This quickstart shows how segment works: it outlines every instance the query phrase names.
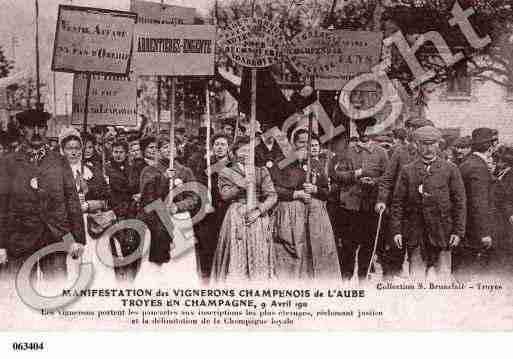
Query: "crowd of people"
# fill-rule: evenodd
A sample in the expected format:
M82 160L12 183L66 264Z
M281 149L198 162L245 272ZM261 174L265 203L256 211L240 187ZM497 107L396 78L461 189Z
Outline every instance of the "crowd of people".
M426 118L411 118L389 135L368 136L368 129L376 124L373 118L356 121L357 134L334 152L324 148L318 137L303 128L296 129L289 139L295 154L289 162L276 139L260 132L255 150L255 170L249 169L250 137L238 134L234 119L225 121L220 131L211 135L207 160L207 128L201 128L196 138L188 138L184 128L176 128L173 147L168 133L141 136L140 132L96 127L85 133L67 127L56 140L46 138L48 113L30 110L17 114L20 138L2 136L0 164L0 278L12 278L26 260L40 249L62 240L70 232L75 240L68 253L58 252L38 259L37 271L45 278L64 277L85 258L95 265L96 277L122 281L132 281L142 278L164 279L187 274L177 268L173 256L176 233L168 226L164 217L185 218L191 225L187 234L195 240L195 260L190 262L190 274L210 284L238 281L350 280L354 277L364 282L374 272L389 280L399 277L469 280L477 275L512 274L513 248L511 232L513 224L513 147L499 146L498 131L488 128L473 129L471 136L448 139ZM139 219L149 229L143 237L135 229L125 229L113 234L104 250L118 261L138 253L143 241L150 240L149 256L111 268L97 259L95 244L109 226L125 219ZM203 206L204 196L193 190L185 190L169 199L170 189L196 182L209 189L207 212L197 224L190 221ZM163 200L164 215L154 204Z

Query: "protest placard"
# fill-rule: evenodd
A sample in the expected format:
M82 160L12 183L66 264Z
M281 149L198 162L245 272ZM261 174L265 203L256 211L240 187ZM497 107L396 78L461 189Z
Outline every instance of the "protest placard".
M349 80L362 73L369 72L372 66L379 62L382 39L382 32L358 31L345 31L341 30L331 31L320 29L312 29L295 36L287 50L287 54L292 65L302 74L315 77L315 88L319 90L340 90Z
M214 74L214 62L216 31L216 27L211 25L168 25L138 24L135 33L134 68L137 75L193 76L208 76Z
M193 24L196 13L196 9L191 7L187 7L163 4L154 2L131 0L130 6L130 10L138 15L137 24L153 24L176 25L182 25Z
M60 5L57 22L52 65L52 71L71 72L86 72L120 74L128 74L132 52L133 32L137 16L135 13L94 8Z
M241 66L257 68L267 67L277 62L282 55L282 49L285 43L285 39L282 30L274 23L269 20L261 18L244 18L227 26L221 33L219 38L219 42L223 51L235 62Z
M136 80L132 73L130 76L102 75L92 75L89 95L88 108L88 116L87 120L90 125L137 126L136 91ZM79 125L83 123L85 103L85 99L87 79L85 74L75 74L73 86L72 111L72 124Z

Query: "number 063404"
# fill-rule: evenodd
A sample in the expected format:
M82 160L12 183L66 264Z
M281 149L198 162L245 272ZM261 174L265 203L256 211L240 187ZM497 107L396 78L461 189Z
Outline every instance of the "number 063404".
M36 343L38 342L30 342L32 343L24 342L14 342L12 345L12 349L15 351L37 351L44 350L44 343L42 342Z

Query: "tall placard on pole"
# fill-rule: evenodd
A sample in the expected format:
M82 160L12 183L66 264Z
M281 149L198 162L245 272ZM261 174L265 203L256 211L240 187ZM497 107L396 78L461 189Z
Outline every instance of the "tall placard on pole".
M331 90L338 91L353 78L363 73L371 72L371 67L379 63L383 36L382 32L310 29L294 37L286 50L287 56L291 63L298 72L314 78L314 85L317 90Z
M118 75L110 75L100 74L91 76L90 90L88 100L88 121L90 125L131 126L137 126L137 110L136 106L137 90L137 83L135 77L132 72L130 76ZM87 80L87 75L82 73L74 75L73 84L72 107L72 125L82 124L85 111L85 99Z
M137 24L135 32L134 57L134 70L139 75L160 76L214 76L214 62L216 35L216 27L212 25L167 25Z
M256 118L256 107L257 103L256 92L257 69L270 66L278 62L281 58L283 54L283 47L285 43L285 37L281 29L273 22L263 18L252 17L248 18L243 18L227 26L220 34L219 41L222 49L233 61L242 66L251 68L251 100L250 133L249 161L247 168L249 169L246 174L249 184L247 192L247 203L248 209L253 209L256 205L255 170L255 140Z
M131 61L134 29L137 16L135 13L111 10L72 6L60 5L58 15L52 65L52 71L78 73L76 72L121 74L128 75Z
M83 111L83 130L87 131L90 94L92 78L92 74L115 75L129 75L133 44L133 37L137 14L131 12L83 7L64 5L59 5L51 70L63 72L80 73L85 74L85 93Z

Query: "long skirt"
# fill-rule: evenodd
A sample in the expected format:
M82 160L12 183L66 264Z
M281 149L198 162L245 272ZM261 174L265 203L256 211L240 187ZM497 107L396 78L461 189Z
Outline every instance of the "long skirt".
M104 236L102 236L96 239L92 238L87 231L87 214L83 215L86 232L86 242L82 256L74 260L70 255L67 260L68 264L68 277L70 281L74 281L78 276L81 264L92 264L94 272L92 284L94 287L114 285L116 281L114 270L114 263L111 246L109 239Z
M173 231L173 243L170 254L171 258L169 262L161 263L156 263L149 261L148 253L142 258L140 267L134 284L137 286L156 287L165 287L175 285L197 285L199 282L199 273L195 248L195 236L193 231L191 218L188 212L173 214L174 233ZM145 243L149 242L151 235L149 229L146 233Z
M313 198L308 206L297 200L278 203L274 213L274 246L276 269L276 278L281 279L297 280L302 279L316 279L337 280L341 278L340 268L335 240L331 224L326 207L326 203Z
M211 279L219 282L260 281L265 282L272 279L274 271L274 261L270 220L267 214L258 218L254 223L246 225L244 219L244 214L246 211L246 204L236 202L231 204L226 213L220 232L218 244L214 258Z

